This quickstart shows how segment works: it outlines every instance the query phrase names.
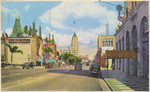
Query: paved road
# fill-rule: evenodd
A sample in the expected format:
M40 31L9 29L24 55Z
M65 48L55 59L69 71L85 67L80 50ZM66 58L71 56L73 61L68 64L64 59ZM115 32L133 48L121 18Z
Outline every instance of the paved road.
M109 91L109 89L105 83L100 77L98 78L94 76L90 76L88 72L88 67L83 67L83 70L74 70L74 67L72 66L71 66L63 68L55 69L48 70L50 69L29 69L21 70L23 69L13 70L2 70L2 90L10 91L8 90L15 91L102 91L104 90Z

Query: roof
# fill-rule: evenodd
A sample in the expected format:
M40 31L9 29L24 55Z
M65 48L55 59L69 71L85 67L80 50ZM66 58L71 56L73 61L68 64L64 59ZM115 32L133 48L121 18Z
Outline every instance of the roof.
M74 33L73 37L77 37L76 33Z
M21 20L17 19L16 18L13 30L10 36L11 37L18 37L17 34L21 32L22 32L21 25L20 26L20 21Z

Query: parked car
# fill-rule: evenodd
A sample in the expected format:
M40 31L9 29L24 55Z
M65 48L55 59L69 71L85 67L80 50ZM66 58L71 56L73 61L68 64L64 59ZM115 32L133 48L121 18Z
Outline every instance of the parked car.
M35 68L34 62L26 62L22 64L22 69L27 69L32 68L32 70L34 66Z
M89 73L92 75L93 74L97 75L101 75L101 69L99 65L97 64L92 64L89 69Z
M82 64L80 63L76 63L75 66L75 70L78 69L82 70Z

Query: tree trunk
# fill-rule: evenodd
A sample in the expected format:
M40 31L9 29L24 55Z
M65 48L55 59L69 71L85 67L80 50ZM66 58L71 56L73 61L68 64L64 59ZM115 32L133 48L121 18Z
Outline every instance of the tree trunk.
M13 53L11 53L11 66L12 68L13 57Z

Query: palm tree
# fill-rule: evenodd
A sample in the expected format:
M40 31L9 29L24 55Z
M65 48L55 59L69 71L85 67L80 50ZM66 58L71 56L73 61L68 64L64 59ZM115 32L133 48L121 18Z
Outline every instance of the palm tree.
M53 53L53 50L49 47L45 48L44 48L43 52L46 53L48 53L48 60L49 58L49 52Z
M11 66L12 68L13 57L13 53L19 53L23 54L24 53L20 50L16 50L19 48L16 46L12 46L14 47L10 46L12 45L6 44L7 48L8 46L11 53Z

